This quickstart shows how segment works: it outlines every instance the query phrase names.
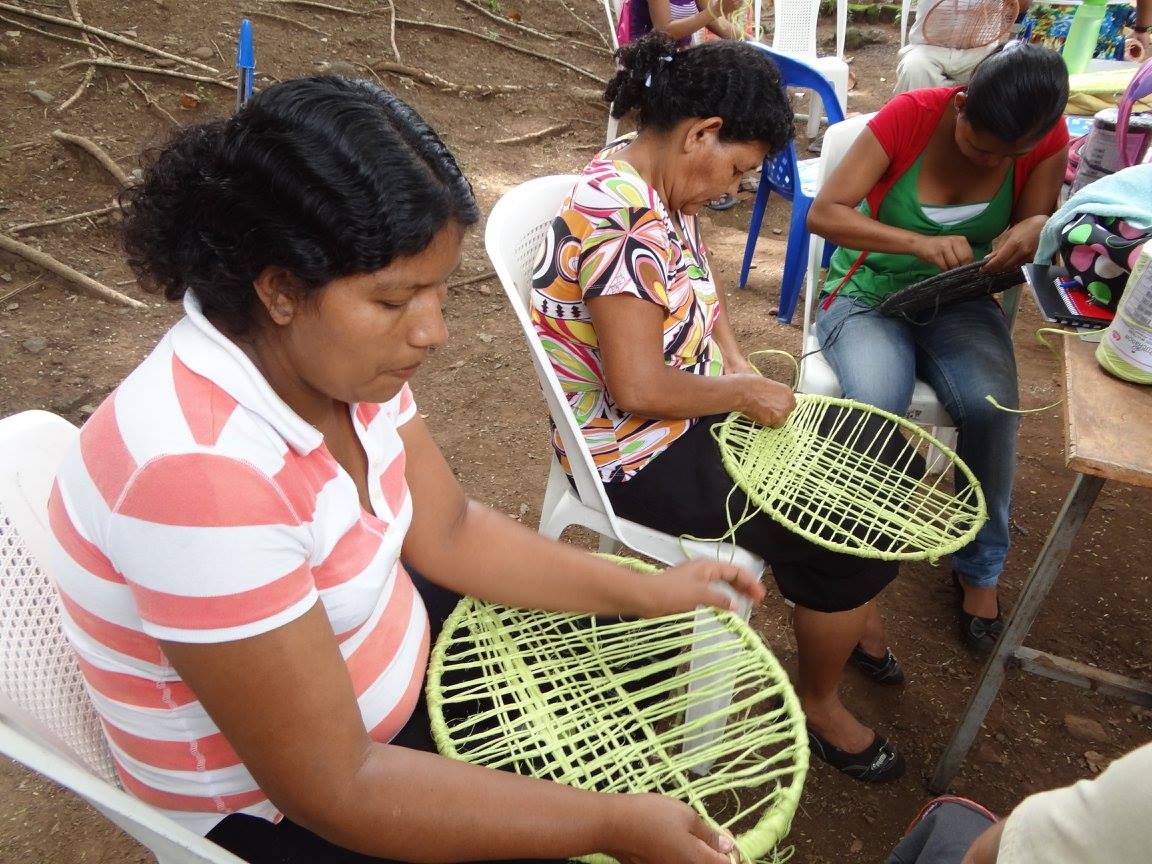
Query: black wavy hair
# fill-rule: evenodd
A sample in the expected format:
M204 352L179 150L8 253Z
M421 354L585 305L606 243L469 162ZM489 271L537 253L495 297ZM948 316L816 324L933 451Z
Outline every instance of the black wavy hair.
M678 51L674 39L656 30L616 51L618 71L608 84L603 98L612 104L612 116L619 118L635 109L637 127L668 131L683 119L719 116L724 120L718 134L721 140L765 143L773 154L782 150L793 136L793 113L777 67L765 52L743 42L731 40L713 41Z
M1060 122L1069 96L1069 79L1067 69L1061 56L1051 49L1030 43L1009 42L990 53L976 66L967 87L967 100L963 114L974 129L991 134L1002 141L1011 143L1040 137Z
M120 193L124 209L123 240L129 263L142 286L176 300L191 288L207 313L237 336L251 330L259 320L254 280L267 266L281 266L295 276L303 293L314 292L337 277L380 270L395 259L418 254L450 220L467 227L478 220L479 212L472 190L446 145L414 110L387 90L364 81L327 75L284 82L262 92L232 118L184 128L149 158L142 182Z

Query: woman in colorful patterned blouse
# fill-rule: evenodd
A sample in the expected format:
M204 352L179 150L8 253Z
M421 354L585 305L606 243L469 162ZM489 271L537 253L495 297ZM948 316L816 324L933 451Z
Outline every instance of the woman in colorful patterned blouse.
M987 396L1014 410L1018 402L1016 365L1007 320L996 300L989 298L951 304L913 320L881 315L874 307L889 294L932 275L984 258L987 272L1015 269L1033 257L1041 229L1054 209L1066 167L1068 135L1062 116L1069 88L1067 71L1059 54L1039 46L1013 41L981 61L967 86L916 90L894 97L869 123L815 199L808 218L809 228L839 245L831 259L817 329L823 352L837 373L846 396L904 416L918 375L931 386L959 429L958 453L983 487L990 517L973 541L950 557L959 600L960 637L975 651L989 652L1002 631L997 586L1008 555L1010 503L1016 461L1018 415L996 408Z
M789 142L793 119L778 71L765 52L745 43L717 41L678 52L668 35L652 34L618 53L621 68L604 95L618 116L636 108L638 133L595 157L552 223L534 278L532 315L618 515L674 535L719 536L727 530L726 506L732 485L708 428L727 412L740 411L762 424L781 425L795 404L789 387L755 374L741 354L712 276L695 214L706 202L734 189L742 176ZM835 554L800 539L761 513L737 532L737 542L769 561L782 595L796 603L794 622L800 657L798 688L816 753L843 770L868 782L894 779L903 771L903 759L887 741L859 722L840 702L837 691L844 664L852 657L880 682L899 683L904 676L886 643L872 599L896 574L896 565ZM742 511L743 496L733 495L732 511Z
M657 795L601 795L436 756L421 693L429 646L458 592L523 607L645 616L729 602L715 585L721 579L754 601L764 595L753 576L727 564L695 562L655 576L638 574L546 539L464 496L417 409L408 381L445 336L446 281L459 264L464 231L479 218L471 189L445 145L412 109L380 87L339 78L314 78L271 87L228 120L182 129L125 197L127 250L141 282L184 304L185 316L93 415L59 474L49 507L64 628L75 649L125 789L253 864L329 864L570 858L596 852L647 864L726 864L731 845L683 803Z

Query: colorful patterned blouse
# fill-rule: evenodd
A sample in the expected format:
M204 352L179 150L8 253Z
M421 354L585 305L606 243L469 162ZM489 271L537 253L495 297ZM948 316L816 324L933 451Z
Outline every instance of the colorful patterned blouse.
M695 374L715 376L723 375L723 358L711 335L720 308L695 217L668 213L658 195L628 163L611 160L610 155L628 142L622 140L600 154L588 165L548 231L535 271L531 299L533 320L604 482L626 481L692 426L696 419L663 420L640 417L620 410L608 392L596 335L584 300L600 296L627 295L652 302L664 309L663 344L665 365ZM552 438L565 471L569 469L558 434Z

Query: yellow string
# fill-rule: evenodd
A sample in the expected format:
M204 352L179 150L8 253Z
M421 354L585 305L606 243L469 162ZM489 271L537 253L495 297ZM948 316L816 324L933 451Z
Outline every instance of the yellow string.
M1057 347L1046 339L1044 334L1051 334L1065 338L1072 336L1082 336L1093 335L1104 332L1107 328L1089 331L1066 330L1058 328L1044 327L1036 331L1037 340L1055 354ZM1054 409L1062 404L1064 400L1059 399L1049 405L1041 407L1022 409L1014 409L1003 405L991 394L986 394L985 400L999 410L1008 413L1023 415L1043 412Z

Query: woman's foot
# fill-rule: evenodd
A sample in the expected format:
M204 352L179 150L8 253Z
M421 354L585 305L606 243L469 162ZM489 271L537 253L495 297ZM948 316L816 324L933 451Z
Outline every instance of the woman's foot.
M899 662L889 648L885 647L882 653L875 655L858 645L852 652L849 658L849 663L859 669L873 681L882 685L897 686L905 683L905 674Z
M708 203L707 206L714 211L725 211L730 209L738 203L738 199L734 196L726 193L720 198Z
M961 597L960 620L960 632L962 640L969 648L981 654L987 654L991 652L1003 631L1003 623L998 604L998 592L996 586L986 587L972 587L954 570L952 576L954 584Z
M885 739L875 734L872 743L860 753L849 753L831 744L809 726L808 731L810 751L819 758L843 773L862 782L877 783L891 782L900 778L905 772L905 762L903 756Z

